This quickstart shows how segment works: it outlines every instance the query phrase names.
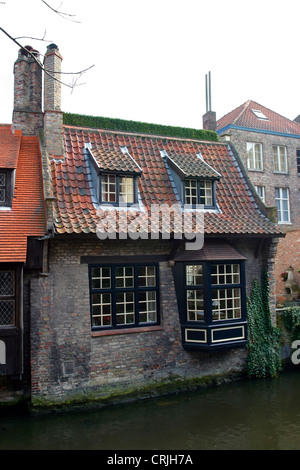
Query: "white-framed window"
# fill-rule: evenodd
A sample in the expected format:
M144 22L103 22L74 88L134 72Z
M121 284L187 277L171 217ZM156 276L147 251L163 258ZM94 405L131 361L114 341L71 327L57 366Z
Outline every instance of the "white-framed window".
M257 170L262 171L263 169L262 145L263 144L251 142L247 142L247 168L251 170Z
M275 202L277 207L278 217L278 223L290 223L290 211L289 196L289 192L288 188L275 188Z
M265 187L263 186L258 186L260 185L256 186L255 187L256 191L261 200L265 203Z
M286 147L284 146L273 146L272 145L274 170L275 172L286 173L288 172L287 161L287 154Z

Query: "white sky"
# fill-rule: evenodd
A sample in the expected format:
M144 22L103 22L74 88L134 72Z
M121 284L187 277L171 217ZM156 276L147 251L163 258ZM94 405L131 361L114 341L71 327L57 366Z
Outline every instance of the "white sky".
M1 0L0 5L0 26L13 37L26 36L42 38L46 29L47 43L30 39L20 39L21 44L32 46L44 54L50 41L57 44L63 59L63 72L74 72L95 65L80 81L86 84L76 87L72 93L68 87L62 87L62 111L98 116L102 116L196 128L202 128L202 116L206 111L205 88L205 75L211 70L212 90L212 110L216 112L218 119L246 101L251 99L292 120L300 114L299 89L299 22L300 0L252 0L248 2L237 0L66 0L46 0L53 7L76 16L77 23L60 17L44 5L41 0ZM0 31L1 58L0 81L0 123L11 123L13 108L13 65L18 55L19 47ZM62 78L70 83L71 77L67 75Z

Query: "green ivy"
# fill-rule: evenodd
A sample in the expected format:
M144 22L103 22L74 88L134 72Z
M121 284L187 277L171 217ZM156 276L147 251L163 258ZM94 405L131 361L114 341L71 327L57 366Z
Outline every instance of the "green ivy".
M67 113L63 113L63 124L68 125L101 129L122 131L164 136L182 138L187 138L201 140L211 141L215 142L219 141L217 133L210 130L201 130L186 128L154 124L135 121L131 121L114 118L100 117Z
M280 349L280 330L272 325L269 303L269 284L268 273L264 272L262 275L261 284L255 278L252 290L251 297L247 299L248 333L248 354L246 364L246 368L248 376L254 378L259 378L276 377L281 370Z
M284 311L282 316L284 324L286 328L289 332L291 336L291 341L300 340L300 307L292 307Z

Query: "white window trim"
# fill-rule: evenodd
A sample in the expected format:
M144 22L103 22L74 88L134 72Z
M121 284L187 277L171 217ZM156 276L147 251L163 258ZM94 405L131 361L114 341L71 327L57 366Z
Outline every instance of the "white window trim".
M275 188L275 201L277 208L278 214L278 224L284 225L291 224L290 204L289 189L287 188ZM287 201L288 207L288 221L281 220L284 219L283 218L283 213L284 211L282 207L282 203L283 201ZM287 198L283 198L283 190L287 190ZM276 190L280 191L279 192L279 197L280 198L276 197ZM278 208L277 201L279 202L279 206ZM281 219L280 221L279 218Z

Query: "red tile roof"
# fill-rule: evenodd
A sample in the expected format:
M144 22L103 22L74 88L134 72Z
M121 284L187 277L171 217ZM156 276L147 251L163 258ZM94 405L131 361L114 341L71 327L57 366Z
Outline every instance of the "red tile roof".
M294 121L288 119L253 101L249 100L224 116L217 121L217 132L219 132L227 126L235 126L274 132L283 134L300 135L300 124ZM256 116L253 110L261 111L267 119L263 119Z
M32 236L43 236L46 231L41 163L41 157L39 149L39 142L37 137L32 137L22 136L18 133L12 134L10 128L4 126L0 126L0 141L2 144L0 147L0 167L6 168L15 161L16 168L15 191L11 210L0 210L0 262L25 262L27 249L27 237ZM11 150L11 161L9 158Z
M15 131L14 136L12 133L11 126L7 125L0 125L0 168L13 169L17 168L17 164L19 153L21 141L21 131Z
M94 204L90 170L85 157L85 143L91 143L92 152L97 153L99 148L105 157L104 143L110 142L108 153L120 156L120 147L127 147L129 154L142 170L139 180L139 194L145 210L140 212L140 230L149 228L149 212L152 204L166 204L170 206L178 204L178 199L164 160L161 151L171 155L176 154L177 158L185 159L201 153L205 162L222 175L217 185L217 200L220 210L205 213L205 234L243 234L268 235L278 233L277 227L259 211L255 197L249 190L246 181L241 175L241 171L236 159L227 144L142 135L130 133L96 130L64 126L66 157L64 161L51 161L53 193L56 198L54 205L54 212L55 229L58 234L87 233L95 233L97 225L104 217L106 230L114 230L114 210L97 210ZM134 209L117 211L117 232L126 231L128 224L138 213Z

